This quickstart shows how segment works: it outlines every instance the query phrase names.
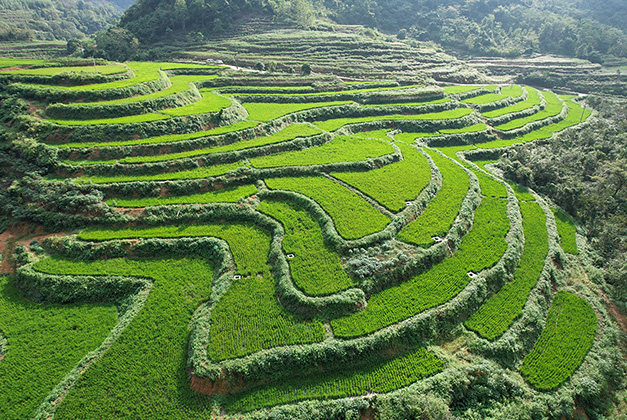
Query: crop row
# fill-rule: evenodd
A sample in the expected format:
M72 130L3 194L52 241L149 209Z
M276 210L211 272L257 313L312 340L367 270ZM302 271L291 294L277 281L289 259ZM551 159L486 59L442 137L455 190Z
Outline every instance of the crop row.
M496 198L484 198L476 211L472 229L463 239L457 251L453 256L434 266L430 270L416 276L405 282L372 295L363 311L330 321L335 336L347 338L361 336L407 319L428 309L442 304L453 298L466 287L470 280L468 272L478 273L497 263L507 248L505 238L510 225L507 213L507 201Z

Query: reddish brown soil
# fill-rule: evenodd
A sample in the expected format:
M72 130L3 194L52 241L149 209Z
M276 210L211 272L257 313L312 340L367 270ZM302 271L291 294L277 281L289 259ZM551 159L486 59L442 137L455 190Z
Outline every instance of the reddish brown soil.
M360 413L360 420L375 420L375 412L373 408L369 408L364 411Z
M3 256L0 266L0 273L14 274L15 270L15 266L11 256L16 246L21 245L27 246L33 240L41 241L49 237L54 237L67 236L69 233L50 233L45 231L42 226L38 226L34 227L23 224L23 225L14 226L10 227L0 235L0 252Z
M215 381L212 381L206 378L201 378L192 373L191 377L191 381L190 385L193 390L200 393L208 395L218 394L225 395L239 391L247 387L241 379L230 378L224 372L219 379Z

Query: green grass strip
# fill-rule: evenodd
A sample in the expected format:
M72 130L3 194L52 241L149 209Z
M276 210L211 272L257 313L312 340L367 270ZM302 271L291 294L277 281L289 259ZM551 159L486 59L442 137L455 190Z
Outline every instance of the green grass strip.
M259 137L249 140L245 140L225 145L191 151L150 156L141 156L125 158L120 160L121 163L136 163L159 162L186 158L205 155L215 153L220 153L258 147L288 141L300 137L308 137L316 134L320 134L322 131L309 124L293 124L276 133L268 136Z
M124 73L128 71L125 67L118 65L97 65L97 74L94 69L94 65L89 65L81 66L59 67L49 67L30 69L25 69L6 71L1 74L39 75L44 76L52 76L63 72L96 74L109 75Z
M12 279L7 277L0 277L0 330L9 343L8 352L0 361L0 418L14 420L31 418L35 411L53 389L76 365L83 357L100 346L117 321L117 310L113 305L97 304L69 304L61 305L36 303L25 299L15 286Z
M245 185L221 190L203 193L180 196L132 198L131 199L117 198L106 200L109 206L133 208L139 208L153 206L171 205L192 204L200 204L224 202L236 202L241 198L247 197L256 193L257 189L252 185Z
M336 337L350 338L365 335L407 319L428 309L445 303L461 292L468 284L470 279L467 273L471 271L476 273L495 265L508 247L505 238L510 225L507 215L507 201L495 198L484 198L476 211L472 229L463 239L455 254L429 270L403 283L372 295L363 311L330 321Z
M247 119L251 121L259 121L263 122L270 121L295 112L312 109L324 107L351 104L353 101L337 101L335 102L301 103L247 103L243 104L249 114Z
M428 120L438 120L457 119L471 114L473 110L469 108L458 108L456 109L443 111L434 113L416 114L411 115L399 114L354 118L345 118L314 122L315 125L327 131L334 131L346 125L379 121L405 121Z
M251 158L250 161L253 167L260 168L266 168L288 166L297 166L320 165L342 162L347 162L364 161L368 159L394 153L394 148L389 144L376 139L344 136L337 136L329 142L322 145L309 148L304 150L284 152L273 155Z
M441 371L445 364L431 353L422 348L403 356L390 360L386 360L364 366L345 369L340 371L322 372L307 376L302 376L265 386L246 393L229 398L226 407L226 411L246 411L304 400L315 399L324 399L366 395L370 392L379 393L387 393L404 387Z
M346 239L356 239L383 230L390 221L388 217L382 214L356 193L325 177L298 177L294 178L276 178L265 180L270 189L293 191L307 196L318 203L331 217L339 234Z
M543 95L546 101L546 105L544 109L532 115L512 120L504 124L494 127L499 130L507 131L523 127L524 126L529 123L542 120L559 115L563 107L563 103L557 95L551 91L544 91Z
M420 106L438 104L451 102L451 98L442 98L440 99L431 101L421 102L417 102L395 103L388 103L366 104L360 105L365 108L384 107L402 107L409 106L416 107Z
M486 104L498 101L503 100L510 97L520 97L523 92L522 87L518 85L511 85L501 88L500 94L491 93L470 98L462 101L463 103L472 104Z
M395 140L410 144L414 144L418 138L433 137L437 137L441 134L437 133L408 133L404 132L395 135L394 138Z
M502 335L522 313L530 293L542 272L549 247L546 217L542 208L536 203L524 203L520 203L523 220L523 225L525 240L524 250L519 265L515 271L513 281L504 285L501 290L486 301L465 323L466 327L487 339L494 340Z
M453 86L447 86L443 87L444 91L448 94L452 94L452 95L470 92L480 89L492 90L496 89L497 85L489 85L485 86L477 85L455 85Z
M546 325L541 335L531 351L524 359L520 371L531 385L540 390L548 390L555 389L571 376L577 367L581 364L593 342L597 325L597 317L591 306L583 299L575 295L561 290L555 297L553 304L547 316Z
M286 254L293 254L294 256L288 260L293 281L304 293L311 296L330 295L349 288L355 286L356 282L350 278L342 268L338 254L325 244L321 229L316 220L306 211L288 202L278 201L264 201L256 209L280 221L285 229L285 236L283 240L283 249Z
M0 58L0 68L4 68L22 66L44 65L47 62L44 60L36 60L16 58Z
M426 150L442 173L442 186L436 196L429 204L422 215L408 225L398 234L397 239L420 246L428 246L433 244L433 236L445 236L455 219L470 186L468 174L461 168L450 160L433 151Z
M143 123L168 119L171 117L155 113L145 113L147 114L134 115L122 117L101 119L85 120L54 119L47 120L47 121L61 125L75 126L92 125L121 124Z
M76 182L92 182L96 184L141 181L159 181L185 179L196 179L205 178L223 175L244 166L244 164L235 162L237 163L216 165L199 167L194 169L175 172L163 173L152 175L126 175L110 176L86 175L80 178L76 179Z
M230 100L211 91L202 88L200 91L202 98L198 101L188 105L180 107L161 110L162 113L176 117L187 116L196 114L215 113L232 105Z
M560 209L551 208L551 209L555 216L555 222L559 235L562 249L569 254L576 255L580 254L576 242L576 237L577 229L571 218L565 212Z
M301 96L308 97L340 95L355 94L373 92L380 92L404 90L413 89L419 88L425 85L409 85L407 86L385 87L363 89L359 89L339 91L327 91L308 93L263 93L245 94L248 96L283 96L287 97L296 96Z
M487 130L487 125L483 123L477 123L479 124L472 125L465 127L454 129L446 129L440 130L440 133L445 134L453 134L466 133L479 132Z
M541 104L541 100L539 92L535 89L528 86L524 88L528 91L528 98L525 100L511 105L506 107L496 109L482 114L485 118L494 118L502 116L508 114L525 110L532 108Z
M133 140L106 142L86 142L59 144L49 144L56 147L63 148L82 148L105 147L133 146L138 145L168 143L188 140L219 135L239 131L257 126L260 123L249 121L242 121L231 125L223 126L213 129L184 134L174 134Z
M431 169L425 156L416 148L403 144L398 145L403 153L404 160L367 172L350 172L332 173L331 175L343 181L364 193L391 211L398 212L406 207L406 201L414 201L423 189L429 184L431 177Z

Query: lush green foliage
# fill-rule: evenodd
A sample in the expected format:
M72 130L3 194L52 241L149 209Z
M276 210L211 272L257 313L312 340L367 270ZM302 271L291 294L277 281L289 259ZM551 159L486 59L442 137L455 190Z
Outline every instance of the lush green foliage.
M84 356L98 347L116 323L117 319L115 306L102 304L79 304L69 305L39 304L26 300L12 282L12 278L0 277L0 329L9 341L10 345L8 352L0 361L0 376L2 380L0 387L0 416L4 419L19 420L31 417L47 395Z
M487 128L486 124L482 123L472 125L456 129L446 129L440 130L440 133L445 134L450 134L469 133L476 132L485 131Z
M504 253L507 246L505 238L509 228L509 220L507 216L507 201L496 198L484 198L476 211L472 229L463 239L457 251L453 256L434 266L430 270L396 286L391 287L373 295L369 300L366 308L361 312L331 321L334 334L339 337L354 337L368 334L413 316L435 306L445 303L458 294L469 283L470 279L467 273L471 271L477 273L495 264Z
M282 223L285 230L285 236L283 240L283 249L286 254L293 254L293 258L289 258L290 271L295 284L307 294L312 296L321 295L329 295L356 285L354 281L345 273L340 263L338 255L325 243L320 227L316 221L305 211L288 202L276 201L264 201L256 209L269 215Z
M530 116L516 119L504 124L496 126L495 128L504 131L511 130L522 127L529 123L542 120L558 115L562 110L563 104L558 95L548 90L543 92L543 95L546 101L546 105L544 109Z
M465 171L453 162L433 151L427 151L439 169L443 176L442 186L436 196L429 204L422 215L405 227L398 235L398 239L410 243L421 246L432 245L434 236L445 236L457 215L470 185L469 178Z
M583 299L573 294L561 290L555 297L553 304L547 316L546 325L541 335L531 351L525 358L520 370L530 384L538 389L545 390L554 389L570 377L576 368L580 365L591 346L595 335L597 324L597 317L591 306Z
M517 85L513 85L501 88L501 93L497 94L486 94L463 100L462 102L469 104L486 104L498 101L503 100L509 97L517 97L521 96L523 92L521 86Z
M130 198L116 198L107 200L107 205L118 207L143 207L168 205L198 204L224 202L237 202L240 198L247 197L257 192L257 189L251 185L246 185L235 187L203 193L180 196L156 197Z
M356 239L380 231L389 223L390 219L382 214L361 197L348 189L325 177L300 177L296 178L279 178L265 180L269 188L292 191L306 195L318 203L331 217L339 234L348 239Z
M214 153L219 153L237 150L241 150L273 144L295 139L299 137L308 137L322 132L313 126L306 124L291 124L282 130L274 134L241 141L225 145L185 152L149 156L131 157L122 159L120 163L141 163L165 161L204 155Z
M232 397L227 406L228 411L245 411L307 399L333 398L363 395L370 392L377 393L385 393L401 388L442 370L444 363L432 354L424 349L419 349L408 354L397 358L341 371L328 371L269 385L256 390Z
M55 418L89 418L96 419L126 416L143 419L166 416L170 418L203 418L208 414L209 406L207 398L190 390L186 370L187 348L190 336L188 325L195 310L209 297L212 280L212 267L208 262L192 258L144 260L114 259L88 262L50 258L39 263L37 269L47 272L59 274L112 275L146 277L155 281L141 310L107 352L84 373L60 406ZM101 398L103 388L107 390L107 398ZM157 388L160 392L150 392Z
M440 135L437 133L409 133L404 132L402 133L396 134L394 137L395 140L404 142L410 144L414 144L415 142L418 138L431 137L436 137Z
M518 267L515 272L513 281L503 286L500 291L484 303L465 323L466 327L476 332L483 337L492 340L501 336L522 313L524 307L530 292L535 285L543 269L548 249L548 235L546 223L546 217L542 208L536 203L524 203L520 203L523 220L523 226L525 238L525 248Z
M466 108L458 108L456 109L431 113L406 115L402 114L398 114L353 118L341 118L315 122L315 125L327 131L334 131L346 125L378 121L401 121L405 120L409 121L424 120L440 120L455 119L463 117L472 113L472 109Z
M485 118L494 118L502 116L508 114L525 110L532 108L541 104L540 92L538 90L528 86L525 87L528 93L528 98L524 100L506 107L496 109L482 114Z
M91 125L114 124L127 124L147 122L157 121L167 119L170 117L157 113L145 113L147 114L134 115L122 117L101 119L85 120L54 119L48 120L56 124L74 126Z
M248 120L253 121L270 121L295 112L318 108L330 106L343 105L351 103L350 101L338 101L334 102L304 103L247 103L243 104L249 114Z
M85 65L83 66L57 67L45 67L29 69L20 69L3 72L3 74L14 74L50 76L65 72L86 73L96 73L104 75L109 75L123 73L128 71L125 67L118 65L99 65L95 69L93 65Z
M166 109L161 111L162 113L176 117L194 115L192 114L215 113L227 107L231 106L231 101L226 98L206 89L201 90L202 99L192 104L177 108Z
M575 225L568 215L561 210L556 209L552 209L553 213L554 213L556 226L559 234L562 248L564 252L575 255L579 255L579 252L576 241L576 237L577 229Z
M406 201L413 201L428 184L431 178L431 170L425 156L413 147L402 144L399 146L403 154L403 160L372 171L364 172L348 172L332 173L331 175L343 181L359 190L392 211L399 211L406 207Z
M328 143L304 150L285 152L274 155L252 158L250 160L252 166L259 168L268 168L286 166L296 166L321 165L342 162L347 162L364 161L368 159L393 153L394 149L391 145L375 139L359 137L337 136Z

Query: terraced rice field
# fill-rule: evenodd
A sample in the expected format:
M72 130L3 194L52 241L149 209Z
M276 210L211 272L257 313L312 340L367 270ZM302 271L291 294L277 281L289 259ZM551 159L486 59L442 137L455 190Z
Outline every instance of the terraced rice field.
M71 91L75 100L67 105L88 118L46 118L44 113L25 114L23 120L44 128L38 144L56 161L42 181L46 187L68 188L68 199L85 200L72 215L82 229L47 247L20 268L14 278L0 278L0 373L11 379L0 384L0 416L9 419L31 418L39 408L42 418L65 419L137 418L202 419L219 415L234 419L248 411L263 417L270 406L285 418L296 418L285 405L350 397L369 401L374 394L389 394L458 368L447 346L425 345L446 340L450 331L494 344L507 334L519 334L518 320L529 316L529 302L550 258L550 232L557 229L564 252L577 255L576 226L558 209L548 218L542 199L485 171L491 157L470 163L463 154L542 139L585 121L591 113L572 97L515 85L398 86L395 82L345 83L338 79L332 92L315 82L292 85L289 76L268 81L256 73L224 80L220 68L182 63L130 63L124 79L117 64L99 66L98 82L74 86L54 85L56 72L91 69L32 68L10 71L11 82L51 92L54 99ZM585 299L559 289L533 350L516 352L519 364L510 374L526 380L527 393L560 388L585 359L596 333L597 317ZM189 93L188 99L154 110L146 104ZM148 111L133 115L121 114L127 106L147 106ZM89 118L90 108L105 110L108 118ZM5 60L0 65L39 65ZM103 100L81 100L101 92ZM28 83L34 74L47 83ZM52 100L43 107L64 108ZM426 327L441 318L447 323ZM123 96L106 96L111 89ZM34 108L43 105L23 99ZM179 74L190 69L201 74ZM425 99L424 91L438 94Z

